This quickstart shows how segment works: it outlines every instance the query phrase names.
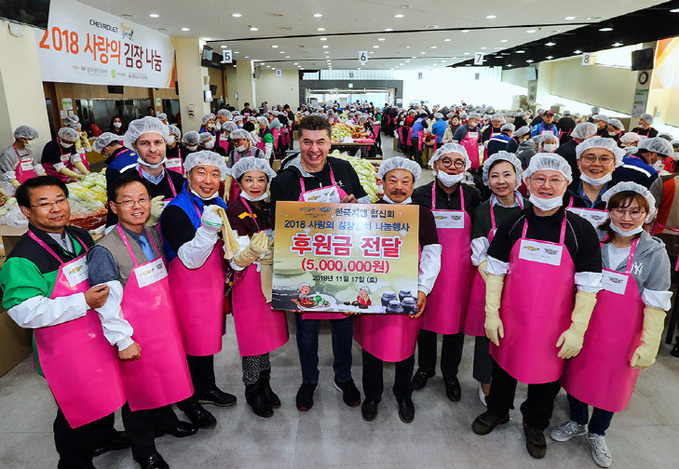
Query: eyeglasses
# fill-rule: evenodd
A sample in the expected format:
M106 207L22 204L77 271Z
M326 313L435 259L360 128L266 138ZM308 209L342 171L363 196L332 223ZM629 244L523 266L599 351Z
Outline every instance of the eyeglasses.
M47 202L35 205L31 205L31 207L38 208L42 210L51 210L52 206L56 205L61 206L68 203L68 200L64 198L65 199L60 199L54 202Z
M631 219L635 220L639 219L646 214L646 211L641 209L632 209L614 208L610 209L610 213L621 219L625 214L629 215Z
M466 161L461 159L452 160L451 158L443 158L437 161L444 167L448 168L452 165L453 167L457 169L461 169L465 167L466 165Z
M598 160L599 161L603 164L605 165L614 161L614 157L608 156L600 156L582 155L581 160L589 164L593 163Z
M535 177L531 177L531 179L536 185L541 186L545 185L548 181L550 185L555 186L562 184L565 180L564 178L554 177L550 178L546 178L542 176L539 176Z
M142 198L138 200L125 200L121 202L113 202L117 205L121 205L126 208L128 208L133 207L135 203L137 203L141 206L149 206L151 202L152 201L148 198Z

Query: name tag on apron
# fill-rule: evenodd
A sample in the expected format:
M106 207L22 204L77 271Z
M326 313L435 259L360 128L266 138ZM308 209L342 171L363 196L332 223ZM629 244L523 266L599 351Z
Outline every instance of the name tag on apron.
M331 186L322 188L308 191L302 194L303 200L307 202L330 203L340 203L340 199L338 191L335 186Z
M150 285L168 276L164 263L161 257L156 260L138 267L134 269L138 284L140 288Z
M88 279L88 268L86 258L84 255L83 257L64 266L63 271L65 276L71 287L75 287Z
M533 262L558 266L561 262L563 247L558 245L546 244L532 240L526 239L522 239L521 241L519 258L525 260Z
M464 220L464 213L461 211L445 211L433 210L432 212L434 216L435 222L437 228L448 229L463 229L465 225Z
M588 209L580 208L568 208L569 211L578 215L588 221L596 229L603 223L609 218L608 212L599 210Z
M622 295L625 293L627 285L629 278L627 275L617 272L604 269L602 272L602 284L605 289L610 292Z
M166 165L167 169L174 168L181 168L182 166L182 162L181 158L172 158L167 160Z
M70 152L69 154L64 154L60 156L60 160L64 163L69 161L71 157L71 156Z
M28 161L26 162L22 162L21 165L21 169L24 171L30 171L34 169L34 167L32 161Z

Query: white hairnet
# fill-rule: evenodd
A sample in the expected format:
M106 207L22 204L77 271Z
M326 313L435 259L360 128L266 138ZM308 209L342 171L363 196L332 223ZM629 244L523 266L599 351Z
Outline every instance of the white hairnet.
M234 117L233 121L236 122L242 122L243 120L243 116L239 115L238 115Z
M671 144L666 140L660 137L655 137L653 138L644 139L638 143L637 147L641 150L645 150L648 152L653 152L661 155L666 156L672 155L674 151Z
M545 132L543 133L538 135L532 138L536 145L542 146L544 145L546 141L550 140L551 141L555 141L555 142L558 148L559 144L559 138L556 136L551 132Z
M625 130L624 126L620 120L618 119L612 118L608 121L608 125L610 125L617 129L624 131Z
M61 140L65 138L71 141L75 142L78 138L78 134L73 128L69 127L61 127L58 132L58 136Z
M645 113L641 114L640 118L642 118L650 125L652 125L654 121L654 117L650 114L648 113Z
M231 171L232 177L237 180L248 171L259 171L264 172L267 176L270 183L272 178L276 177L276 174L270 166L267 160L263 158L246 157L241 159L232 166Z
M29 126L25 125L21 125L14 130L13 136L15 139L22 138L31 139L35 139L39 137L37 130L36 130Z
M184 169L187 174L194 168L201 165L207 165L217 167L220 172L220 180L224 180L229 173L224 157L215 152L207 150L202 150L196 152L190 153L186 158L183 165Z
M560 155L552 153L538 153L531 158L528 168L523 171L523 179L525 183L535 173L542 170L546 170L557 171L564 175L570 185L572 181L572 171L568 162Z
M145 116L145 117L131 121L123 138L123 142L124 146L135 151L134 145L138 138L144 134L149 133L157 133L161 135L167 143L169 135L169 131L168 127L155 117L149 116Z
M449 119L453 119L451 118L455 117L455 114L451 113L449 113L445 116Z
M232 121L229 121L222 125L222 131L231 133L238 129L237 125Z
M495 153L485 160L483 164L483 183L489 188L489 172L493 164L498 161L506 161L512 164L514 167L516 175L516 189L520 185L522 172L522 163L514 154L503 150L502 150Z
M614 139L601 137L595 137L588 139L576 146L576 158L579 159L586 150L594 148L604 149L610 151L615 157L615 166L617 167L623 165L623 158L626 154L625 150L619 147Z
M522 126L514 132L513 136L516 137L520 137L530 133L531 130L530 127L526 126Z
M571 116L571 111L567 110L564 110L564 111L563 115L566 116Z
M635 132L627 132L621 136L620 141L621 143L629 145L639 141L641 140L641 136Z
M64 125L67 126L72 127L76 124L79 123L79 117L76 115L72 115L65 118L64 119Z
M507 123L502 125L501 130L502 132L507 131L512 131L512 133L515 129L515 125L510 123Z
M198 145L200 137L199 133L195 131L190 131L185 133L183 138L182 139L182 140L185 145L192 146Z
M577 125L571 133L571 137L583 140L593 136L597 134L598 129L596 125L592 123L588 122L584 122Z
M479 113L475 112L470 112L468 116L468 119L481 119L481 115Z
M666 140L671 142L674 138L672 135L666 132L660 132L657 136L657 137L662 138Z
M465 167L465 171L469 170L471 166L471 161L464 146L460 145L461 144L451 142L444 145L438 148L428 163L430 167L434 168L433 167L434 162L435 162L442 157L447 154L453 153L457 153L464 157L466 163Z
M181 131L177 126L173 125L169 125L168 128L168 130L170 134L175 136L177 139L181 138L182 135Z
M201 144L202 144L212 139L213 139L213 135L211 133L207 132L201 132L199 135L198 143Z
M240 115L240 111L235 110L232 112L232 116L238 116Z
M434 114L434 118L438 119L442 119L444 117L442 113L441 113L438 112Z
M412 160L399 156L396 157L388 158L381 163L377 173L377 178L384 179L385 175L389 172L396 169L403 169L409 171L413 176L415 182L421 176L421 169L419 165Z
M92 149L97 152L101 154L102 149L107 146L114 142L118 142L119 136L110 132L104 132L98 137L92 145Z
M501 114L495 114L494 116L493 114L491 121L500 121L505 122L505 117Z
M162 121L167 120L168 117L166 113L158 113L156 117L160 120Z
M647 222L651 220L655 214L656 210L655 202L655 198L647 188L637 183L629 181L623 181L625 182L620 182L608 190L601 196L601 200L606 203L608 208L608 203L613 195L623 192L635 192L640 194L647 200L650 209L646 219Z
M247 131L243 129L237 129L233 131L232 131L229 137L231 140L242 139L251 139L251 134Z
M218 111L218 115L224 116L227 120L231 120L232 119L232 115L231 112L225 109L223 109Z
M592 116L592 119L595 121L600 121L607 122L609 121L609 117L603 114L596 114Z
M263 116L259 116L258 118L257 116L257 122L261 125L265 127L269 126L269 122L267 118Z
M460 113L459 118L463 120L466 119L468 119L468 114L463 112L464 113Z
M203 125L203 126L211 119L215 119L215 115L211 113L204 115L201 120L201 125Z
M673 140L670 143L674 149L675 149L679 148L679 140L675 140L677 139Z

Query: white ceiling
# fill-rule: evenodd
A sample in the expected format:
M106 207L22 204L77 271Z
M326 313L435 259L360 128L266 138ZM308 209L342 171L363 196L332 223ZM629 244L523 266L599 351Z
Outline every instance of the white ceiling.
M326 69L330 66L335 69L376 69L419 70L448 65L468 59L476 52L491 53L624 14L665 2L649 0L487 0L482 2L450 0L342 0L338 1L280 0L250 0L241 2L209 0L178 1L158 0L79 0L83 3L166 33L172 36L196 37L221 41L209 44L219 52L221 45L233 51L235 60L249 59L267 63L264 67L283 69ZM370 50L368 65L359 65L358 50ZM471 28L469 32L440 30L451 28ZM364 35L336 35L339 33L371 33ZM504 26L500 29L472 29ZM159 18L151 18L149 14L158 14ZM310 37L284 38L301 35ZM416 32L398 33L405 30Z

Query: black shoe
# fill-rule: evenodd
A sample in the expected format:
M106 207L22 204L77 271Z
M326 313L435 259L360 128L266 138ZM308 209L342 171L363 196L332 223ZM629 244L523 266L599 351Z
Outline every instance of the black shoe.
M139 458L141 459L134 458L136 462L140 465L142 469L169 469L169 466L159 453L156 452L150 456L145 458Z
M677 357L679 358L679 342L676 342L674 346L670 353L671 353L672 356Z
M307 411L311 409L313 405L313 396L317 389L317 384L306 383L302 383L297 393L296 398L296 405L299 411Z
M255 415L265 418L271 417L274 413L270 405L265 398L260 379L257 383L250 385L246 385L246 392L245 390L246 401L252 408Z
M192 399L191 400L182 402L178 406L196 427L202 429L211 429L215 427L217 423L216 418L196 401Z
M156 431L156 436L159 437L168 434L173 436L177 438L181 438L191 436L198 432L198 427L192 423L179 420L178 419L176 423L173 427L160 430Z
M225 392L216 387L204 394L197 396L198 402L201 404L212 404L221 407L227 407L232 406L236 404L237 400L236 396Z
M412 399L408 398L406 399L398 399L398 405L399 409L398 411L400 419L405 423L410 423L413 421L415 414L415 410L414 405Z
M361 408L362 416L365 421L373 421L377 417L378 411L377 407L380 400L375 400L366 397L363 401Z
M472 429L476 434L480 435L484 435L488 434L493 431L496 426L500 424L506 424L509 420L509 415L502 416L498 416L488 409L487 411L477 417L472 424Z
M453 402L458 402L461 398L461 390L459 382L456 376L451 378L446 378L444 379L446 394L449 400Z
M355 384L352 378L349 381L341 383L335 378L333 384L336 389L342 393L345 404L351 407L355 407L359 405L361 401L361 395Z
M113 437L102 443L96 446L93 450L93 456L95 457L110 451L123 450L131 447L131 442L126 432L122 431L114 431Z
M273 391L270 385L270 369L261 372L260 377L263 392L265 398L268 403L273 409L277 409L281 407L281 402L279 398Z
M526 439L526 447L529 454L533 457L539 459L544 458L547 447L543 429L527 424L524 420L523 425L524 432Z
M418 368L414 375L412 379L412 385L414 390L419 390L425 387L429 378L433 377L435 375L435 371L426 371L421 368Z

